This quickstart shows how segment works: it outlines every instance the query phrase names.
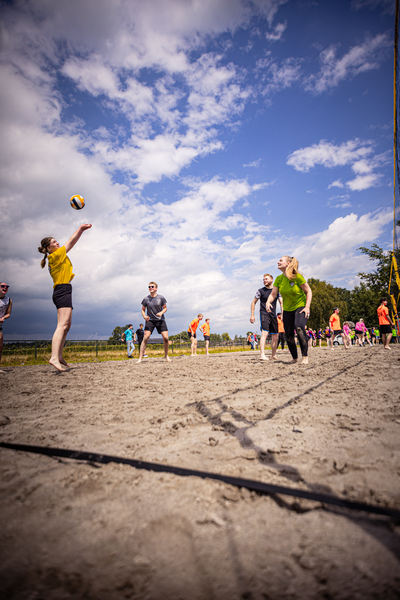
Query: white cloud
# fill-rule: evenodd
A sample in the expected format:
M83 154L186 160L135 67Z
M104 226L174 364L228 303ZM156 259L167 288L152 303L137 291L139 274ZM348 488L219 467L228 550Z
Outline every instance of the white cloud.
M303 238L296 246L293 252L296 257L300 259L304 273L311 277L333 281L349 278L356 272L361 270L359 254L355 251L361 244L370 243L378 238L392 219L392 214L389 209L375 213L369 213L359 216L354 213L335 219L326 230Z
M266 39L269 41L279 41L282 37L283 34L287 27L287 21L283 22L285 23L279 23L274 27L273 32L266 32Z
M343 188L344 186L344 184L339 180L334 180L328 187L328 189L331 189L333 187Z
M301 64L303 60L291 57L286 59L281 62L280 66L275 62L273 62L271 57L268 56L264 59L260 59L257 63L257 70L261 75L261 79L264 85L262 92L263 95L270 95L289 88L301 78Z
M259 167L262 160L260 157L259 159L252 161L243 165L243 167Z
M371 142L362 142L358 139L349 141L337 146L322 139L318 144L297 150L290 155L287 160L287 164L294 167L297 171L306 172L317 165L321 165L330 168L354 163L370 155L373 151Z
M387 34L379 34L372 38L368 38L363 44L353 47L341 58L337 58L337 54L338 46L333 45L321 52L320 57L321 68L319 74L310 76L305 82L305 89L314 93L319 94L337 86L341 81L352 78L360 74L379 67L386 52L391 45L391 42Z
M370 188L371 187L376 187L379 183L381 176L378 174L370 174L368 175L361 175L352 180L347 181L346 184L352 191L362 191Z
M388 153L372 156L373 150L373 146L372 142L368 141L363 142L358 139L348 141L338 146L323 140L318 144L297 150L288 157L286 163L301 172L309 172L311 168L321 165L327 168L342 167L350 164L352 171L357 175L354 179L346 181L346 186L353 191L361 191L379 185L381 175L373 172L374 169L386 163L388 159ZM336 180L328 186L328 189L335 187L343 188L344 186L340 180Z

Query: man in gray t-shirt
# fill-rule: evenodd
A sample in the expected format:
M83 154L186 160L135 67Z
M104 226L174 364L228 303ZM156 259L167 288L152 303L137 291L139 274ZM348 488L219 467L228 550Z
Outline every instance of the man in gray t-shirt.
M167 311L167 302L165 298L157 293L158 289L158 285L154 282L150 282L148 287L150 294L142 300L142 316L146 322L144 332L144 337L140 347L140 355L137 363L142 362L143 355L145 354L147 343L155 327L158 333L162 335L165 355L165 359L169 362L171 362L168 356L169 341L168 338L168 329L164 315Z

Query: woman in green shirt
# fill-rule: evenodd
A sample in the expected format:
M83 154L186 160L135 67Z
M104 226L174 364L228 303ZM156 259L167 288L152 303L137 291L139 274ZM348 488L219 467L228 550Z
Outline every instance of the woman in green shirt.
M283 322L288 345L292 358L292 363L296 363L298 358L297 348L294 335L296 331L300 346L303 359L303 364L308 364L308 341L305 329L310 313L310 307L312 296L312 292L310 287L303 276L298 271L298 262L295 257L283 256L278 262L278 269L283 273L275 279L272 291L266 303L266 311L270 312L272 303L275 299L279 292L283 300Z

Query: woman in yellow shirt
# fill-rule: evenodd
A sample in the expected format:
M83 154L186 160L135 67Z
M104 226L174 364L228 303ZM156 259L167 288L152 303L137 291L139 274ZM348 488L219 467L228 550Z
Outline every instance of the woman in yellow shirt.
M69 366L63 357L63 349L68 332L71 326L72 314L72 287L71 282L74 276L72 269L72 264L67 254L74 246L80 238L83 232L93 226L90 224L83 224L77 229L64 246L60 247L59 243L52 237L46 237L42 239L41 244L37 251L45 255L41 262L41 268L45 267L47 257L49 270L53 280L53 301L57 309L57 327L53 335L52 342L52 353L49 363L53 365L58 371L64 371Z

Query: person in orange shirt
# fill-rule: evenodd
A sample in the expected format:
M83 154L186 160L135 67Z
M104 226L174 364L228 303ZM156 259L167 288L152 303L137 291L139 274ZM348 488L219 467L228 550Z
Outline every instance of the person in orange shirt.
M285 341L285 332L281 313L278 313L277 317L278 325L278 345L281 344L282 351L283 349L284 351Z
M380 305L377 310L379 320L379 324L380 332L384 349L390 349L389 345L392 337L392 328L395 326L389 315L389 310L387 307L387 298L380 298Z
M205 342L205 346L206 354L208 357L209 353L210 331L210 319L206 318L204 324L199 328L202 330Z
M196 356L197 354L197 341L196 332L200 322L203 318L203 317L202 313L198 314L197 318L192 320L189 326L188 331L191 341L191 356Z
M334 345L333 343L336 336L343 333L343 330L341 329L340 322L339 312L340 312L339 308L334 308L334 311L329 320L329 325L332 332L332 335L330 339L331 349L332 350L334 350ZM345 343L344 346L347 350L347 346Z

